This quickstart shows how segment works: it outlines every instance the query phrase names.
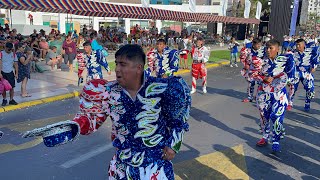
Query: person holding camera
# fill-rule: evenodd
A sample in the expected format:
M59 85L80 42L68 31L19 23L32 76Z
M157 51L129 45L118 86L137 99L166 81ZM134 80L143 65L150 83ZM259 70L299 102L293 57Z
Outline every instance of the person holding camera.
M24 97L30 97L32 96L28 94L26 88L28 80L29 78L30 80L30 70L31 60L32 62L34 58L32 50L30 47L25 46L21 43L19 43L16 48L17 50L16 54L18 59L18 66L19 72L17 80L17 84L21 82L21 96Z
M1 73L0 75L0 79L4 78L5 79L9 82L12 88L10 91L10 97L9 104L12 105L17 105L18 103L13 99L14 95L15 79L18 78L18 60L15 52L14 51L14 47L12 43L7 42L5 45L5 50L1 51L0 54L0 69ZM2 94L3 96L2 106L6 106L8 102L6 98L6 90L5 92L4 90Z

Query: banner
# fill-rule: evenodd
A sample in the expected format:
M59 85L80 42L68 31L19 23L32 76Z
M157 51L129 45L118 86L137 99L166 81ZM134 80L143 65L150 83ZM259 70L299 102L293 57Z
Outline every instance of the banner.
M250 14L251 3L250 0L245 0L245 7L244 14L244 18L249 18Z
M142 7L149 7L149 1L151 0L141 0Z
M229 2L226 0L221 0L220 4L222 5L222 16L226 16L227 12L226 14L228 5L227 3Z
M295 35L296 27L298 13L299 7L299 0L294 0L294 6L292 12L291 21L290 28L290 32L289 34L290 36Z
M256 14L256 19L260 19L261 15L262 8L262 4L259 0L257 3Z
M191 12L196 12L196 0L189 0L189 8Z

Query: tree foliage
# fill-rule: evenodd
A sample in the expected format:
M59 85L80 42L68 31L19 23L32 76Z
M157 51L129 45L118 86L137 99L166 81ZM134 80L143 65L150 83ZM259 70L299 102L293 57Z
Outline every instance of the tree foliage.
M260 1L262 5L262 14L266 13L270 13L270 6L268 4L269 1L267 0L250 0L251 2L250 14L250 18L255 18L256 12L257 3ZM238 2L234 1L233 4L232 12L232 16L237 17L243 17L244 14L245 4L244 5L245 0L241 0Z

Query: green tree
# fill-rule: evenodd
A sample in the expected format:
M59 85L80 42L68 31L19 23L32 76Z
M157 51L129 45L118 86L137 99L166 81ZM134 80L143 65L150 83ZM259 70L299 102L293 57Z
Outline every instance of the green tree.
M269 1L267 0L251 0L250 17L251 18L255 18L256 12L256 8L258 1L260 1L262 5L262 13L269 13L270 11L270 6L268 4ZM234 17L243 17L245 7L244 0L240 0L238 4L236 1L234 1L233 6L233 13L232 13Z

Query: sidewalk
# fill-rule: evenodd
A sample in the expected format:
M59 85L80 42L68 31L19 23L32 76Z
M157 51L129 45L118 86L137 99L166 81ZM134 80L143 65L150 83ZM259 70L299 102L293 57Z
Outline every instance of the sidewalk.
M82 89L85 82L78 87L78 81L77 72L70 72L66 69L50 71L48 66L43 63L45 62L40 62L39 65L44 68L48 70L42 73L31 73L31 77L27 84L27 89L28 93L32 97L24 97L26 98L20 96L21 92L21 83L16 83L14 99L20 104L14 106L10 105L4 106L5 107L0 106L0 113L3 112L29 107L30 106L57 101L69 98L77 97ZM229 61L222 61L218 63L207 64L207 68L211 68L229 64ZM115 80L115 71L109 76L104 69L103 74L104 78L108 80ZM180 75L190 73L190 70L180 69L175 75ZM113 61L114 54L110 53L108 61ZM84 70L83 75L85 76L87 72Z

